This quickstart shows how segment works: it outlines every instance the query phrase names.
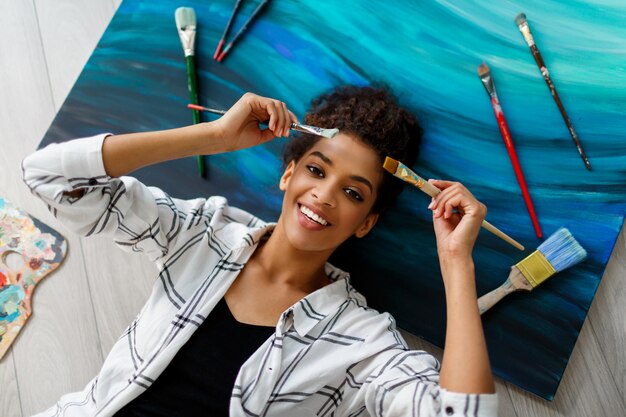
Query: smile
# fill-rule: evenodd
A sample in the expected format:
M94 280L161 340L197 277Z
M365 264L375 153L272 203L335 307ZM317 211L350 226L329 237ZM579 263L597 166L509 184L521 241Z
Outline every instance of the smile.
M321 225L326 226L330 223L329 222L309 209L303 205L299 204L299 208L302 214L304 214L308 219L317 223Z

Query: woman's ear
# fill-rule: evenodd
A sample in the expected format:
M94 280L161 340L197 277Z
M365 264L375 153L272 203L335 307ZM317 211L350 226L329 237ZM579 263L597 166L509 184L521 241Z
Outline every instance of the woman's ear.
M296 162L293 159L288 165L285 170L281 178L279 183L279 187L281 191L285 191L287 187L289 181L295 169Z
M367 235L375 225L379 217L379 214L372 212L366 218L362 224L356 229L355 235L357 238L361 238Z

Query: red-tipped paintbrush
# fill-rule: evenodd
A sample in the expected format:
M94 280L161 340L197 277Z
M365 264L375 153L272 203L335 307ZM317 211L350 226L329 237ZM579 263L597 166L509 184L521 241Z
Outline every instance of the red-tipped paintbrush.
M235 4L223 33L221 38L214 53L214 60L217 60L220 55L222 47L234 20L234 18L241 3L241 0L236 0Z
M247 29L249 25L260 12L269 1L270 0L262 0L260 4L257 7L252 13L248 19L243 25L233 38L226 46L222 52L217 56L217 61L221 62L233 46L240 38L244 34Z
M497 94L494 81L487 63L483 63L478 68L478 74L487 92L491 99L491 103L506 147L518 182L528 211L535 231L538 238L542 239L542 233L522 171L512 140Z

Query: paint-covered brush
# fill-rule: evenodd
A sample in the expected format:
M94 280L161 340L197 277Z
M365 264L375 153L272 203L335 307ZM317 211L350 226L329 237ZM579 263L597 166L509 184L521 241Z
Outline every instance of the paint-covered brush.
M499 100L496 90L494 81L490 69L486 63L482 63L478 68L478 74L491 100L492 107L496 117L500 131L510 158L526 206L537 237L540 239L542 238L542 233L532 202L512 140Z
M324 137L328 138L332 138L339 133L339 129L334 128L332 129L327 129L314 126L300 124L298 123L292 123L290 129L296 131L300 132ZM223 110L209 108L195 104L188 104L187 107L194 110L203 111L219 115L223 115L227 112Z
M418 175L405 165L398 161L387 156L382 167L396 177L415 186L425 193L434 198L436 196L442 191ZM483 220L482 225L483 228L489 231L508 243L520 250L524 250L524 246L507 235L485 220Z
M587 253L566 228L561 228L540 245L533 253L512 267L508 278L501 286L479 298L478 303L481 315L498 302L505 296L515 291L522 290L531 291L545 281L557 273L577 264L586 258Z
M526 17L525 13L520 13L515 17L515 22L527 43L544 79L548 86L551 94L558 108L581 157L587 170L591 171L591 165L583 149L579 139L570 121L550 76L547 68L540 53L532 35Z
M178 7L175 12L175 20L177 29L184 52L186 68L188 88L191 102L198 105L197 80L195 62L195 42L197 21L195 12L193 8L185 7ZM197 160L200 177L204 177L206 172L205 160L203 155L198 155ZM201 121L199 112L195 110L192 113L193 124L197 124Z

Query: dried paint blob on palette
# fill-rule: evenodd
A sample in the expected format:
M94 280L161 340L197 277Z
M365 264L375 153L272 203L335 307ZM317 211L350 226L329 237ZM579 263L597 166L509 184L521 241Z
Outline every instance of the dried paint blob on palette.
M58 267L65 257L67 250L67 242L60 234L16 207L0 196L0 355L0 359L2 358L17 336L32 313L31 299L35 287L43 278Z

